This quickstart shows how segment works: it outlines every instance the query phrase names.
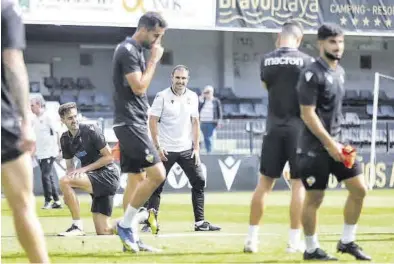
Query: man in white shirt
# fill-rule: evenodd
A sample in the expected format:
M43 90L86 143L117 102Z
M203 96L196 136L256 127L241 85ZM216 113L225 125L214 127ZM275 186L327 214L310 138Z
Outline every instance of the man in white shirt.
M33 127L36 134L36 147L35 156L37 157L40 167L42 175L42 179L45 201L44 205L41 209L58 209L62 207L60 202L57 182L55 178L53 167L55 159L59 156L60 152L58 129L54 121L50 116L48 112L45 111L45 100L41 97L36 97L31 99L31 109L34 115L33 122ZM52 199L53 199L53 203L51 204Z
M174 164L178 163L187 176L192 187L192 201L195 220L195 231L218 231L222 228L211 224L204 219L204 194L205 180L201 166L199 151L199 141L200 133L198 105L198 95L186 87L189 79L189 69L183 65L177 65L172 72L172 86L158 93L154 101L150 110L149 123L150 130L153 142L157 149L168 174ZM164 181L152 195L148 202L148 209L154 209L158 211L160 203L160 196L164 185Z

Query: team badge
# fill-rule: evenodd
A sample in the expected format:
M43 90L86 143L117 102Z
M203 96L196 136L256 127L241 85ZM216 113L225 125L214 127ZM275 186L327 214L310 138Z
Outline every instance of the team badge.
M153 154L148 154L146 155L146 159L149 163L153 163L154 158Z
M306 180L306 181L308 185L308 186L312 186L316 181L315 177L313 176L309 176Z

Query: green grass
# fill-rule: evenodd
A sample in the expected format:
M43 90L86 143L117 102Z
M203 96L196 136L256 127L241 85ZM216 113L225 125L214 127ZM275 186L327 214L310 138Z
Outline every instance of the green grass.
M70 226L71 220L67 209L59 210L37 210L46 235L46 239L52 262L63 263L92 262L106 262L119 263L123 262L156 263L292 263L302 262L302 254L285 254L288 229L288 214L289 192L274 192L269 196L267 209L260 231L260 253L252 255L243 253L243 244L248 226L249 205L251 193L206 193L206 218L213 223L218 224L223 228L221 232L213 233L194 233L193 228L193 217L190 198L190 194L163 194L160 218L162 237L155 237L149 234L141 234L144 242L163 249L162 253L151 254L147 253L132 254L123 252L119 239L115 236L95 236L90 213L90 196L81 197L81 211L88 236L67 238L56 237L55 234L63 231ZM373 258L374 262L387 263L394 262L394 190L374 190L368 195L359 225L357 238L360 244ZM320 211L319 238L323 248L340 258L341 262L356 262L352 257L335 253L335 247L342 230L342 209L346 196L346 191L332 191L327 193L324 203ZM2 262L28 262L15 237L9 208L3 198L2 205L2 254L1 258ZM122 210L118 208L114 210L114 217L122 216ZM43 199L37 198L37 208L41 207ZM166 234L178 234L178 236L163 236Z

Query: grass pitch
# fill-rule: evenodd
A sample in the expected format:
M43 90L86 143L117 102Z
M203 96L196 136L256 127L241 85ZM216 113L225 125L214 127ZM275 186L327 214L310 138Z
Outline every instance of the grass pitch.
M117 263L261 263L295 263L302 262L302 253L288 254L285 251L288 235L288 214L289 192L273 192L268 199L266 213L260 228L260 239L259 254L243 254L243 245L248 227L249 206L251 193L206 193L206 219L222 227L222 232L209 232L205 233L193 231L193 216L190 198L190 194L163 194L160 217L161 231L159 236L155 237L150 234L140 234L143 241L148 244L163 249L162 253L141 253L135 254L123 253L121 244L117 236L95 236L90 211L90 196L80 196L81 211L87 236L65 238L55 236L59 232L65 231L72 223L68 209L56 210L40 210L43 202L43 197L37 197L37 211L44 229L51 259L55 263L102 263L106 262ZM368 194L359 224L357 239L366 252L372 256L375 263L394 263L394 190L373 190ZM346 195L346 191L329 191L319 213L319 239L323 248L339 258L341 262L356 262L351 256L335 253L336 244L340 236L343 221L342 210ZM8 205L3 198L2 202L1 235L1 259L3 263L27 262L26 257L16 239ZM114 212L114 217L122 217L122 210L118 207Z

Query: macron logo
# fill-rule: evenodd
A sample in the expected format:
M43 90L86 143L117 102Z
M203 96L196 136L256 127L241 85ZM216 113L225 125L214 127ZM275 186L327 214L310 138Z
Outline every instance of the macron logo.
M220 160L218 161L220 166L223 177L228 191L230 191L231 188L236 175L240 166L241 162L241 160L236 161L233 157L229 156L224 161L224 162Z
M302 58L292 57L276 57L272 58L267 58L264 60L264 64L265 66L284 65L294 65L303 66L304 64L304 62Z

